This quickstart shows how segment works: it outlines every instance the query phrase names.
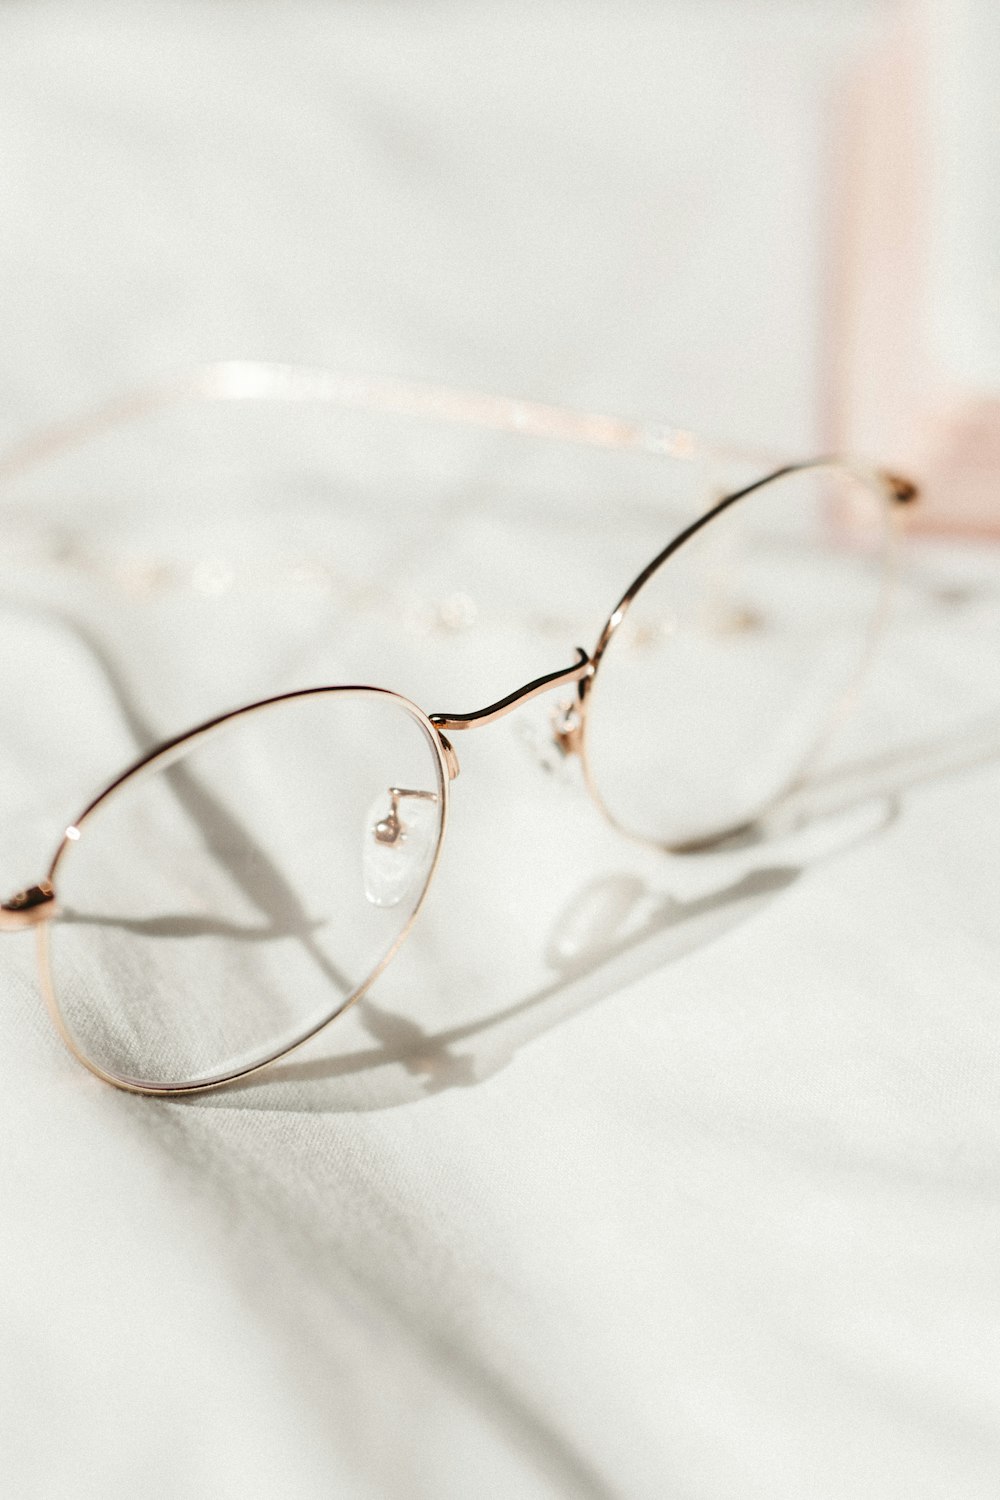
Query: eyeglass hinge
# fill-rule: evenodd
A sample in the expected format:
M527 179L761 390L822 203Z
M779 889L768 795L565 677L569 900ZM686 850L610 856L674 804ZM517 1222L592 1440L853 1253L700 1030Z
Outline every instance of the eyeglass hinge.
M919 499L919 489L916 484L904 476L885 470L880 470L880 476L894 501L899 504L909 504Z
M55 892L50 882L45 880L15 894L0 905L0 931L20 930L49 919L54 915Z

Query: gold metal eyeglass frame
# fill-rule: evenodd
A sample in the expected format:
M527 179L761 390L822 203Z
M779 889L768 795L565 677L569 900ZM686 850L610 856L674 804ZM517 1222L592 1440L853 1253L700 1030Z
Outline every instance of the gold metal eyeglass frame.
M253 702L213 718L157 746L125 768L67 825L44 878L0 904L0 933L36 928L42 988L54 1023L71 1053L97 1077L129 1092L164 1096L202 1092L259 1072L301 1046L361 998L399 950L421 911L440 859L448 817L450 783L459 775L459 761L450 736L491 725L537 696L567 686L575 688L572 707L556 716L555 739L562 753L580 757L586 786L603 814L615 823L594 782L587 753L588 710L595 678L608 647L641 589L673 554L725 510L783 476L834 465L879 491L892 511L917 499L917 486L897 474L844 459L827 457L784 464L769 453L707 442L682 428L415 383L351 377L321 370L252 362L208 364L30 437L0 459L0 485L44 462L116 427L182 401L318 401L342 408L431 418L447 422L601 448L641 451L689 461L700 457L739 462L755 461L766 468L762 476L721 498L669 541L630 583L608 617L591 652L578 646L576 662L520 685L492 703L468 712L425 712L410 701L386 689L364 685L339 685L304 689ZM61 1013L49 972L47 928L58 911L58 878L61 862L92 814L117 791L137 777L160 768L232 721L296 699L343 694L370 694L395 703L418 723L434 755L438 782L437 793L390 787L391 810L374 835L390 841L401 798L428 797L441 800L437 840L420 897L403 929L376 967L331 1013L287 1045L256 1062L192 1083L150 1084L106 1071L78 1047Z

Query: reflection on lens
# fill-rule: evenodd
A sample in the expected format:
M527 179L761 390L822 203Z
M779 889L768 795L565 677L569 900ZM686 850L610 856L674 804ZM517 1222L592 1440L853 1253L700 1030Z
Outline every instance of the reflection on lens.
M438 750L427 723L397 697L363 689L328 689L241 712L128 778L81 820L78 838L64 845L54 876L60 914L42 940L54 1000L74 1046L87 1060L120 1081L155 1087L197 1084L244 1071L277 1055L327 1021L367 986L404 936L434 870L443 827L446 789Z
M672 848L698 845L749 825L799 781L847 715L869 657L887 595L891 514L883 494L839 468L826 465L781 477L733 504L677 549L639 590L606 647L594 682L586 716L585 747L591 786L613 820L629 834Z

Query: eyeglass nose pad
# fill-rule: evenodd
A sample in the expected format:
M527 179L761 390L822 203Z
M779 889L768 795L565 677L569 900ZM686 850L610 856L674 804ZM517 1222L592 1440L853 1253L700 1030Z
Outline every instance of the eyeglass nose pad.
M529 755L545 772L556 777L560 781L570 785L572 779L568 767L569 758L579 751L580 728L577 702L573 700L560 703L550 712L547 729L544 720L525 715L516 723L515 732Z
M581 752L582 719L579 699L561 701L553 710L551 716L552 742L560 756L564 759Z
M391 908L403 901L422 884L435 849L438 830L437 794L417 789L390 787L375 799L366 818L363 839L362 864L365 895L370 903L379 908Z

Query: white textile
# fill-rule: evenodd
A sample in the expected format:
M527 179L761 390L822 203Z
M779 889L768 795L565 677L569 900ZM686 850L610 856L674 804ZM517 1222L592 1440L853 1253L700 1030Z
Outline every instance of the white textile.
M538 768L547 705L464 740L444 861L420 933L367 1000L306 1050L243 1086L175 1103L132 1097L99 1084L65 1053L40 1002L31 939L3 935L0 1184L0 1493L6 1496L564 1497L693 1500L992 1500L1000 1487L1000 1013L1000 678L1000 557L983 546L918 548L857 729L800 826L738 851L670 860L625 842L599 819L572 773ZM801 449L814 439L821 101L865 11L784 5L326 6L6 7L0 13L0 146L4 159L2 425L6 436L172 365L233 354L415 375L664 417ZM115 509L89 479L75 513L39 478L31 500L6 500L0 599L4 867L11 888L40 874L59 831L97 785L151 740L260 693L363 673L436 710L475 707L588 646L655 529L622 491L595 479L586 517L534 497L517 515L494 509L495 438L461 448L459 477L423 520L426 495L363 488L342 506L336 553L358 606L336 617L309 569L323 524L319 462L277 414L253 436L249 469L276 444L289 488L201 511L160 476L171 426L136 435L135 508Z

